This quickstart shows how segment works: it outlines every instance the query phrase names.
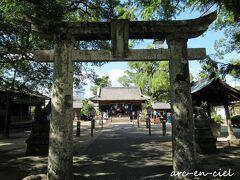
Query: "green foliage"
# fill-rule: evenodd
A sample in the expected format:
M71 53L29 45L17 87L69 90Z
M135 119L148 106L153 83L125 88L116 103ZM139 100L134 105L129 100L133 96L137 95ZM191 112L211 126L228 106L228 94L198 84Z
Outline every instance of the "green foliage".
M135 12L136 16L138 16L145 20L160 19L173 19L177 15L189 8L193 11L201 12L203 14L216 10L218 11L218 15L217 19L211 27L216 30L224 30L226 36L216 41L215 45L216 55L218 60L223 60L225 54L230 53L234 51L239 52L240 50L240 5L239 0L224 0L220 1L212 0L187 0L189 1L181 0L146 0L148 1L140 0L133 0L130 5L134 5L137 7ZM203 67L203 70L200 75L202 77L207 77L211 71L213 76L213 71L208 68L212 65L208 64L207 67ZM219 67L215 74L218 78L219 74L220 76ZM212 64L214 69L217 65ZM236 75L232 76L236 78ZM230 62L230 67L232 66Z
M84 99L83 102L83 106L81 110L81 119L83 120L87 120L87 119L89 115L89 109L94 107L93 106L91 103L90 105L88 99Z
M240 43L239 39L240 33L240 4L238 0L221 0L223 1L207 0L208 1L202 0L198 1L194 0L191 0L186 2L186 7L190 7L194 11L199 11L204 13L209 11L211 9L217 9L218 11L218 15L217 19L212 27L213 29L218 30L224 30L225 34L225 37L217 41L216 42L215 49L217 52L218 58L227 53L234 51L240 51Z
M149 20L170 19L176 15L179 9L180 5L178 0L136 0L132 0L134 1L129 1L131 2L131 6L136 6L137 8L136 12L137 16L141 17L141 19L148 20Z
M236 116L231 117L231 122L233 126L240 127L240 115L236 115Z
M240 32L239 30L240 26L240 22L234 22L231 24L225 26L227 27L224 27L224 37L222 37L216 41L215 40L214 48L216 52L215 54L219 60L224 60L224 56L225 54L233 52L233 51L240 52Z
M122 2L115 0L107 0L103 1L99 0L83 1L67 1L61 0L55 1L40 1L24 0L24 6L32 7L25 11L25 13L32 19L36 18L38 20L50 22L55 21L63 21L61 20L67 21L69 20L74 21L105 21L117 17L117 12L115 9L116 7L121 6Z
M220 71L218 66L218 62L215 61L208 56L207 58L201 61L200 60L201 67L202 69L198 75L201 78L205 78L205 79L209 78L209 79L218 77L219 79L220 75Z
M123 76L118 78L118 82L124 86L125 87L134 87L134 82L130 79L132 78L125 74ZM127 71L124 73L130 74L130 73L131 72Z
M43 47L48 48L52 47L51 43L43 40L32 34L29 24L26 23L23 14L28 7L23 7L22 4L14 1L2 1L0 5L0 17L1 21L0 30L0 81L4 86L14 88L14 85L20 89L23 87L27 87L31 89L38 90L42 88L48 88L51 86L52 74L52 65L44 63L40 63L34 62L32 56L29 52Z
M32 0L14 1L6 0L0 2L0 18L1 22L0 27L0 83L9 86L14 86L18 80L19 89L23 86L28 86L28 88L37 90L46 89L50 89L52 84L53 66L47 63L39 63L35 62L32 56L29 52L40 49L53 49L53 39L46 40L32 32L30 27L30 23L35 25L38 28L42 26L50 24L57 21L105 21L111 18L117 17L117 12L113 9L121 3L118 1L88 1L84 2L80 1L65 1L61 0L57 1L30 1ZM96 76L91 66L95 65L100 66L104 64L104 62L99 63L74 63L74 86L80 90L83 90L84 82L85 79L92 79ZM109 49L110 45L108 41L94 41L90 42L78 42L74 45L79 49L100 49ZM50 31L45 31L48 33L57 28L50 28Z
M240 60L233 60L228 64L223 64L221 67L221 73L222 73L224 77L228 74L237 79L240 79Z
M240 47L239 17L239 8L240 4L238 0L225 0L221 1L209 0L191 0L187 1L183 0L143 0L121 1L113 0L67 1L62 0L46 1L41 1L25 0L17 1L5 0L0 2L0 79L1 83L10 83L14 84L15 80L34 89L51 88L53 66L45 63L36 63L32 57L26 52L32 52L37 49L49 49L53 48L53 43L52 39L48 40L44 40L32 32L30 27L30 23L34 23L38 29L40 25L48 25L54 22L67 21L77 22L88 21L105 21L116 18L123 19L128 18L132 20L148 20L171 19L186 8L191 8L195 11L199 11L204 13L210 10L218 9L219 15L214 27L216 29L226 29L226 35L225 40L220 41L215 45L219 56L223 55L227 52L235 50L239 51ZM142 87L144 92L154 97L159 97L159 92L162 92L160 96L165 92L166 88L159 89L158 84L161 83L159 76L164 79L164 75L160 74L147 74L139 74L134 76L134 78L128 78L120 79L125 86L129 86L136 85L136 79L141 78L138 84ZM90 66L95 65L101 66L104 63L93 63L89 65L85 63L75 63L74 67L75 73L74 83L75 87L83 88L84 80L88 78L94 79L96 76ZM91 42L76 42L76 49L109 49L111 44L107 41L93 41ZM55 28L47 28L47 34L57 29ZM133 72L129 72L126 76L132 76ZM237 72L230 71L236 77ZM151 77L148 83L148 75ZM164 96L168 96L166 92Z
M221 118L222 120L221 115L217 115L216 112L212 112L211 114L211 118L212 120L213 118L214 122L221 122Z
M223 63L213 60L209 57L208 58L202 61L200 61L201 67L202 69L198 75L201 78L218 78L225 79L226 75L230 75L235 78L238 79L240 79L240 60L235 60L229 61L231 62L227 64Z
M119 78L118 80L123 86L128 87L136 86L141 88L143 94L149 95L154 101L168 101L169 99L169 85L168 62L129 62L128 65L131 70L129 70L125 71L125 75Z
M98 88L105 87L110 87L111 85L111 83L109 79L109 76L104 76L100 77L96 76L93 80L94 84L94 86L91 86L90 89L93 94L93 95L97 95L97 92Z

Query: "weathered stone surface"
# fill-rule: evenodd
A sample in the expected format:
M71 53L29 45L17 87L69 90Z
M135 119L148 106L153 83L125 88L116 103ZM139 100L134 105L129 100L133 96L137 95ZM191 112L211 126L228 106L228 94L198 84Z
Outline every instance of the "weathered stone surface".
M40 174L36 175L31 175L24 178L22 179L25 180L47 180L47 178L46 174Z
M48 154L49 140L49 122L48 122L44 124L40 124L34 123L31 132L30 137L26 140L27 146L26 155L35 156L42 155L46 155Z
M73 50L72 54L73 62L83 62L104 61L122 61L168 61L170 58L170 50L168 49L130 49L132 50L128 50L127 57L121 57L121 58L113 56L111 51L109 50ZM187 59L190 60L198 60L205 59L206 57L206 49L204 48L188 48L187 53L188 54ZM38 61L45 62L53 62L53 57L54 51L52 50L39 50L34 52L34 59Z
M192 38L197 37L207 30L208 26L216 19L217 14L218 13L214 12L199 18L187 20L151 21L129 21L129 39L157 39L161 38L162 39L167 38L171 34L188 33L188 38ZM38 19L39 25L32 25L32 29L36 32L43 34L46 32L49 32L57 34L62 33L62 31L68 31L75 39L80 40L111 40L111 22L72 22L74 23L68 22L41 22Z
M216 139L213 135L211 130L210 121L206 113L203 108L194 106L194 117L195 133L195 137L197 148L197 152L206 154L209 153L214 153L217 151L216 146Z
M210 122L210 125L212 133L214 138L216 138L220 137L221 133L221 124L219 123L214 122Z
M54 79L52 91L52 111L50 125L49 145L48 166L48 179L59 179L57 180L63 179L68 180L72 179L72 168L73 160L72 137L73 125L72 121L73 117L72 107L73 103L72 101L73 87L73 75L72 56L72 52L73 44L70 39L62 40L62 37L57 37L54 52Z
M27 144L26 155L32 155L30 156L41 155L46 155L48 154L49 140L49 130L50 126L49 121L47 118L48 114L49 116L51 112L51 102L49 102L49 103L46 107L42 109L41 107L36 107L35 111L35 115L34 119L35 121L33 124L29 138L26 141Z
M122 58L127 57L128 49L129 28L129 20L125 19L119 19L117 20L112 20L111 23L111 38L112 52L112 56L115 57Z
M195 160L196 156L195 147L194 126L193 115L192 103L190 87L189 73L187 55L187 36L178 34L168 37L167 41L171 54L169 65L170 71L170 93L171 97L172 117L173 118L172 123L173 147L173 168L175 172L182 171L189 172L193 172L195 165Z

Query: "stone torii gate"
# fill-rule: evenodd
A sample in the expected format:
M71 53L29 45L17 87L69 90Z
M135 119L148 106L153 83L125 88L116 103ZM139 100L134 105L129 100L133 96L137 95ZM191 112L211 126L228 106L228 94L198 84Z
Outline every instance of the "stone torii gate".
M73 152L72 151L72 133L73 129L72 124L73 69L72 64L73 61L83 62L104 61L152 61L169 60L170 76L170 87L171 103L173 119L172 123L173 149L173 168L175 172L180 171L193 172L195 165L195 144L193 114L189 75L188 59L204 59L206 55L204 48L188 49L187 44L188 39L197 37L204 33L208 27L216 18L216 12L196 19L175 21L142 21L114 20L110 22L83 22L79 23L61 22L53 22L46 25L32 25L32 29L36 32L50 36L52 36L55 43L54 50L43 50L35 52L35 59L48 62L54 62L54 79L52 91L52 116L50 126L48 165L48 179L72 179ZM169 49L136 50L128 50L128 39L166 39ZM84 50L74 50L73 43L79 40L111 40L112 50L88 51Z

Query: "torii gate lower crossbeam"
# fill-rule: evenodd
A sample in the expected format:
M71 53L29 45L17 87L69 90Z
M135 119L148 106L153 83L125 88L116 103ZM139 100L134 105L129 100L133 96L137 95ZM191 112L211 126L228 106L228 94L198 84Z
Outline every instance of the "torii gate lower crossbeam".
M112 52L109 50L72 50L72 56L73 62L97 62L101 61L114 62L121 61L119 62L128 61L165 61L169 61L170 57L170 49L166 49L160 48L162 49L135 49L129 50L127 57L123 58L116 58L112 56ZM35 60L43 62L53 62L54 60L54 51L52 50L39 50L35 51L34 56ZM206 58L206 49L204 48L188 48L187 51L187 59L190 60L202 60Z
M139 60L141 56L142 51L138 52L133 50L129 50L126 47L129 37L133 36L136 39L146 38L164 37L167 41L169 48L168 50L145 51L147 55L141 57L145 60L165 60L169 59L170 77L170 89L172 113L173 117L172 123L173 143L173 168L175 172L182 171L189 172L193 172L195 165L195 141L193 115L188 66L188 58L193 59L197 57L200 59L205 58L204 50L199 50L195 55L195 50L187 49L187 39L199 36L206 30L208 26L216 17L216 12L205 17L202 17L195 20L179 21L163 21L148 23L150 27L147 27L142 24L142 28L136 29L132 24L125 21L121 22L113 22L110 27L108 23L103 24L95 23L91 23L91 27L85 26L81 24L82 29L74 29L71 23L68 28L58 28L54 35L55 47L54 52L48 51L44 56L44 61L50 61L54 60L54 77L52 101L52 118L50 122L50 137L48 163L48 179L72 179L72 154L72 94L73 82L72 60L81 60L82 55L87 61L96 60L102 60L107 57L107 60ZM105 55L100 58L96 56L96 52L78 51L73 50L73 44L77 37L84 37L86 34L84 30L87 32L87 39L94 39L96 32L91 30L95 24L100 33L99 38L109 39L109 32L111 32L112 44L112 52L104 51ZM138 22L138 26L141 26L141 22ZM95 56L90 54L95 52ZM149 28L150 32L145 30ZM77 56L83 54L79 57Z
M129 50L128 55L126 58L115 58L112 56L112 52L109 50L72 50L72 56L73 62L98 62L102 61L113 62L121 61L119 62L128 61L169 61L170 57L170 49L131 49L133 50ZM187 59L190 60L202 60L206 58L206 49L204 48L188 48L187 51ZM52 50L39 50L34 52L34 57L37 61L46 62L53 62L54 60L54 51Z

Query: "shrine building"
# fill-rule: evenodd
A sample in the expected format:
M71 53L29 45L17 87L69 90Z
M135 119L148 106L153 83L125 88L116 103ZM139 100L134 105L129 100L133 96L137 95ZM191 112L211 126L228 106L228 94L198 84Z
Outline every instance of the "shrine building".
M99 110L102 112L108 112L110 116L111 115L114 116L118 115L123 116L127 116L131 115L132 112L138 112L142 110L142 103L143 103L151 98L150 97L143 95L139 87L104 87L103 88L99 88L98 91L97 95L94 97L90 98L90 101L94 102L99 104Z
M10 89L4 86L5 85L0 85L0 129L2 129L5 125L4 126L6 120L9 119L10 124L8 125L11 127L18 127L31 124L33 119L32 110L33 112L32 108L38 106L44 106L46 100L50 100L50 98L41 94L37 92L35 92L24 87L20 90L16 88L12 89Z

